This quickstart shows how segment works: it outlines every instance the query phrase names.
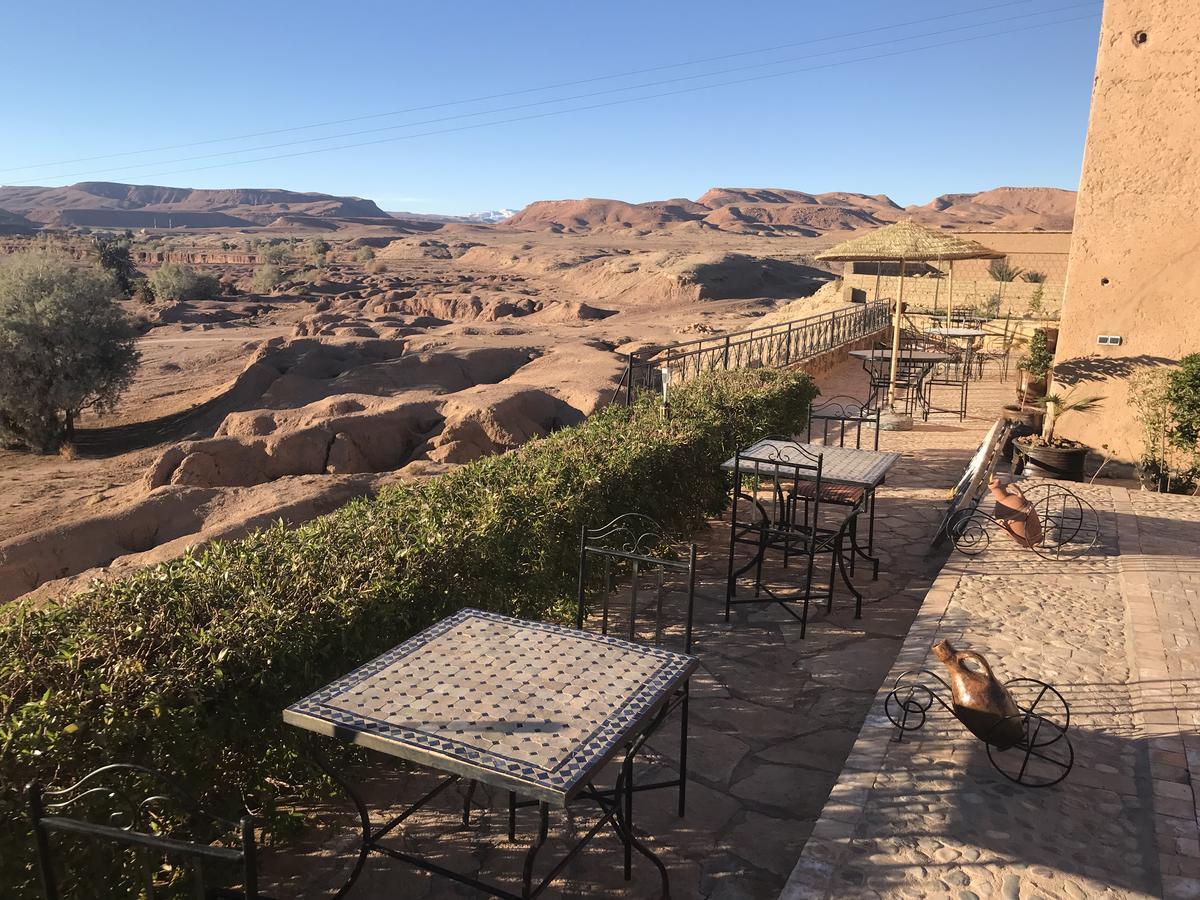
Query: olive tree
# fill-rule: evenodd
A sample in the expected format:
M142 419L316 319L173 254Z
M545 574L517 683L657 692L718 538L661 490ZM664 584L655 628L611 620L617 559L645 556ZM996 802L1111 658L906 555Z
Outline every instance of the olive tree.
M15 254L0 264L0 441L38 452L49 452L72 437L74 422L84 409L111 410L131 381L140 357L135 345L136 330L118 303L119 290L112 275L99 269L78 267L65 256L42 250Z

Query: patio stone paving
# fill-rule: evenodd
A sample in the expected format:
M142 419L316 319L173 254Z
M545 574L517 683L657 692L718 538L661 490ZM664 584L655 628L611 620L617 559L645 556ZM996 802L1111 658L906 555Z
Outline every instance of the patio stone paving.
M674 815L674 791L638 795L635 818L639 833L669 867L674 898L757 898L778 896L806 843L818 847L850 835L855 826L821 815L834 786L852 800L864 801L869 787L865 771L839 775L906 636L947 555L927 551L947 496L1001 405L1012 397L1013 384L991 380L972 386L969 417L939 416L910 432L882 434L881 448L905 454L879 492L876 548L882 565L876 582L860 567L856 582L866 595L863 618L855 621L848 593L838 592L831 615L815 602L806 639L799 639L799 623L776 606L737 606L731 624L722 621L727 525L718 522L702 533L694 647L703 664L692 680L688 810L683 820ZM1087 641L1049 669L1038 651L1048 626L1065 642L1070 631L1039 613L1056 594L1054 579L1044 578L1018 596L1002 589L999 572L973 579L972 605L962 607L959 631L965 631L975 610L1009 607L1013 625L980 633L979 645L1055 682L1081 678L1108 686L1096 695L1094 717L1113 733L1079 751L1123 777L1119 788L1139 787L1150 771L1138 766L1126 712L1122 618L1115 565L1105 558L1091 566L1092 578L1071 593L1070 615L1088 624ZM535 822L531 811L523 812L517 843L506 841L504 797L481 790L470 828L460 826L461 794L455 794L400 835L404 844L513 887ZM1013 788L1012 798L997 787L966 792L938 828L983 821L997 836L981 850L946 840L923 842L916 835L926 814L937 815L938 801L922 795L888 812L904 819L903 839L934 886L928 891L976 891L943 863L946 858L988 860L1006 847L1017 827L991 808L997 795L1020 806L1022 829L1039 820L1038 799ZM265 855L272 894L303 898L327 896L349 870L354 819L345 804L335 801L308 814L320 826ZM657 897L658 875L645 860L635 856L633 882L622 881L616 837L598 836L544 897ZM475 896L473 891L375 856L351 898ZM941 796L955 784L947 771L976 752L960 733L947 727L905 747L929 770L923 786ZM432 784L431 776L376 758L358 776L385 816ZM1085 801L1105 813L1097 831L1149 879L1154 840L1127 833L1116 811L1127 795L1112 785ZM864 394L864 374L856 361L818 377L824 394ZM551 815L551 840L538 859L547 861L591 820L583 808L572 818ZM670 722L653 745L666 774L676 752ZM1077 828L1061 835L1066 850L1084 855ZM794 579L797 569L767 568L770 580ZM862 864L860 883L841 881L867 893L874 889ZM875 844L863 858L874 860L885 847ZM897 772L898 788L910 777ZM809 838L819 817L821 832Z

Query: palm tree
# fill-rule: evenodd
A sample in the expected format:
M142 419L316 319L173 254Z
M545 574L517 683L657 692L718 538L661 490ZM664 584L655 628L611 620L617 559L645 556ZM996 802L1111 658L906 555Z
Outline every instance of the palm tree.
M1013 282L1022 274L1024 270L1011 265L1006 258L993 260L989 266L988 271L990 276L995 280L999 282Z
M1070 392L1064 395L1056 393L1049 393L1037 403L1045 408L1045 414L1041 438L1046 445L1050 445L1054 438L1054 432L1058 419L1068 413L1084 413L1089 412L1097 408L1104 398L1100 396L1091 396L1074 399L1074 392Z

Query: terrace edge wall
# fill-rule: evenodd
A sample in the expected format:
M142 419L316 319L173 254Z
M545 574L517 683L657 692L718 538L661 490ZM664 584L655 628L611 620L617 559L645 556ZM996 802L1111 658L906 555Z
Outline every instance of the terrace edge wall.
M1200 127L1200 5L1168 0L1106 0L1104 10L1056 361L1083 393L1106 396L1102 410L1087 416L1065 416L1058 433L1098 447L1105 443L1120 459L1135 460L1141 454L1141 439L1131 404L1127 377L1142 366L1166 364L1200 348L1200 159L1196 146ZM1098 335L1119 335L1120 346L1097 345Z

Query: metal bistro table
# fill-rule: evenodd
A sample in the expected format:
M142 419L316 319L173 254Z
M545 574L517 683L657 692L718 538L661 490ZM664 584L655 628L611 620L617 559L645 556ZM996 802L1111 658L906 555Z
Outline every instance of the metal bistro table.
M919 364L932 364L946 361L953 358L951 354L940 351L910 350L901 349L900 354L903 360ZM885 349L861 350L849 350L849 355L861 360L867 361L890 360L892 355L891 348Z
M955 339L965 339L988 336L988 332L984 330L976 328L940 327L936 327L925 330L927 334Z
M659 868L665 898L669 895L667 870L653 852L633 836L633 761L647 739L674 708L698 660L692 656L596 634L465 608L297 703L282 713L287 723L441 771L447 776L421 799L384 824L373 824L366 804L318 751L316 761L353 800L361 825L359 856L350 875L335 897L344 897L357 880L370 852L383 854L502 898L527 898L539 895L600 830L611 824L624 844L626 880L631 876L631 851L636 849ZM468 780L463 816L466 825L476 781L509 792L509 837L515 839L517 805L537 806L540 824L525 856L520 894L445 867L416 854L381 842L406 819L459 779ZM576 801L591 801L599 806L599 819L535 886L533 879L534 860L547 837L550 806L564 808ZM593 783L603 765L624 749L624 757L613 789L599 789ZM513 794L532 799L518 805Z
M803 480L815 480L803 467L788 465L791 461L805 456L821 458L819 482L822 491L834 486L857 488L863 491L863 509L868 515L868 542L866 556L878 572L878 560L873 556L875 519L875 492L901 457L900 453L766 438L756 442L721 464L722 470L734 472L740 458L742 475L772 476L770 459L779 461L778 472ZM752 562L730 577L759 564L765 549L761 544Z

